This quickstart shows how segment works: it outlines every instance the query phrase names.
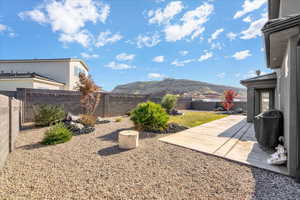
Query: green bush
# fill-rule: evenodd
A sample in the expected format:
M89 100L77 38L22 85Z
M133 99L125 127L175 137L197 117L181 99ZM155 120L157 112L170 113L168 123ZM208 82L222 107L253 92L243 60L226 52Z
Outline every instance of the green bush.
M36 115L35 116L35 121L36 125L41 126L48 126L53 124L64 119L66 114L63 109L62 107L54 105L41 105L38 110Z
M166 94L163 98L161 102L162 107L168 112L166 113L170 113L175 107L177 102L177 96L175 95L170 94Z
M51 145L62 143L69 141L72 138L73 134L62 122L58 123L53 126L48 130L45 133L44 140L43 138L42 144Z
M137 129L147 131L158 131L163 130L167 127L167 123L169 119L169 117L165 110L161 107L161 105L151 102L147 102L145 103L141 103L132 111L131 115L131 119L134 123Z

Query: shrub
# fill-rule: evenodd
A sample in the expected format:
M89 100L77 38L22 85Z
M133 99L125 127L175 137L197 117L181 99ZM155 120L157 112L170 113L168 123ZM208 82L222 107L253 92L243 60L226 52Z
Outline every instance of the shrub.
M80 101L81 105L84 109L86 114L90 115L94 114L97 107L100 101L100 95L101 87L97 86L92 79L91 76L87 76L83 73L80 73L79 76L79 83L77 83L77 88L81 93Z
M114 121L117 122L121 122L122 120L122 118L118 118Z
M177 96L175 95L170 94L166 94L163 98L161 102L162 107L170 114L171 111L175 108L177 101Z
M234 99L237 95L237 93L233 90L227 90L225 91L224 92L224 97L223 106L226 111L229 111L234 105Z
M92 115L81 115L79 121L79 122L85 126L94 127L96 123L97 119L98 118Z
M167 127L167 123L169 119L169 117L165 110L161 107L161 105L151 102L147 102L145 103L141 103L132 111L131 115L131 119L134 123L137 129L147 131L158 131L163 130Z
M64 119L66 114L63 109L62 107L54 105L41 105L38 110L36 115L35 116L35 121L36 125L41 126L48 126L53 124Z
M69 141L72 137L72 133L62 122L58 123L53 126L48 130L45 133L44 140L43 138L42 144L51 145L62 143Z

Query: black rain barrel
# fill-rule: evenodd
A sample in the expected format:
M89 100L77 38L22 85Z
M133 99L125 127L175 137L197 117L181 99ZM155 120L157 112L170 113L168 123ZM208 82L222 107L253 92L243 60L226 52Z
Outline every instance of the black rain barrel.
M269 110L258 115L254 118L254 122L255 134L258 143L264 147L269 148L275 148L279 143L278 138L283 135L283 115L281 111L277 110Z

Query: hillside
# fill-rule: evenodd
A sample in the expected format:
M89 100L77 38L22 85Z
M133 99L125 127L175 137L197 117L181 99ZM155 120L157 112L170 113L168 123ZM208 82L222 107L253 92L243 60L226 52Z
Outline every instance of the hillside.
M111 91L114 93L121 93L140 94L144 94L159 95L161 96L167 93L178 94L184 96L190 96L196 98L204 98L208 96L221 96L225 90L233 89L238 93L240 97L244 98L246 95L246 89L229 86L219 85L203 82L190 80L180 79L165 79L161 81L136 82L131 83L117 86Z

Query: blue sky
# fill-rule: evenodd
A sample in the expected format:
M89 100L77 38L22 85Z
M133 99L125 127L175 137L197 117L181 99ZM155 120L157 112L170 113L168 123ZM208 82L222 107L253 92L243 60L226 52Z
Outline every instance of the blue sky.
M165 78L181 78L235 86L240 86L239 80L253 76L255 70L259 69L263 72L268 72L265 66L265 58L260 30L267 19L267 9L266 0L188 0L182 1L154 0L27 0L0 0L0 59L62 58L67 57L75 57L83 59L90 66L90 73L97 84L101 85L105 90L109 90L117 85L135 81L159 80Z

